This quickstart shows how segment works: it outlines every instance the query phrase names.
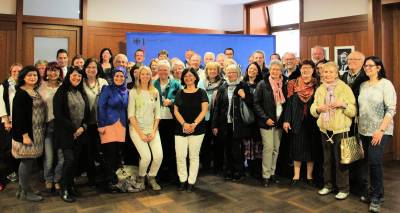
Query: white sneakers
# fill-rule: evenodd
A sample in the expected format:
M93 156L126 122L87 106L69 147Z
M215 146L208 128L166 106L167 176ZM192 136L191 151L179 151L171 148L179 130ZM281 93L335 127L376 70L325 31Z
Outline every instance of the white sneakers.
M343 200L347 198L349 194L350 193L340 192L337 194L336 194L335 198L339 200Z
M319 195L325 195L329 194L332 190L328 188L325 187L320 190L318 192Z
M343 200L347 198L349 194L350 193L340 192L336 194L335 197L335 198L339 200ZM319 195L326 195L332 192L332 189L324 187L325 188L323 188L320 190L318 192Z

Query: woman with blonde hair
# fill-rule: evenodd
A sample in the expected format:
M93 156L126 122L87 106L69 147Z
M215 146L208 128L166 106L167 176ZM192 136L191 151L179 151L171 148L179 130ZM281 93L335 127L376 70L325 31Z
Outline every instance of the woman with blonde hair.
M348 166L340 163L340 140L345 137L349 131L352 123L352 119L356 114L357 111L354 94L349 86L339 79L339 71L337 66L334 62L329 62L324 65L323 71L324 81L315 92L314 101L310 109L311 114L315 117L318 118L317 123L322 135L322 139L324 158L323 168L324 172L324 187L317 192L321 195L326 195L333 191L333 187L335 184L333 181L335 178L338 191L335 198L339 200L343 200L347 198L349 193L349 177ZM335 170L335 174L331 173ZM335 169L331 170L333 166ZM336 178L333 177L334 174Z
M156 181L156 177L162 161L163 154L160 137L158 129L158 125L160 120L160 105L159 100L160 98L157 89L153 86L151 78L152 74L151 70L147 67L143 66L139 68L138 74L138 78L136 81L136 87L129 91L128 112L128 118L130 122L129 132L133 142L140 155L139 170L138 178L137 182L140 190L145 190L145 176L148 175L148 182L151 188L155 191L161 190L161 188ZM151 160L152 162L150 168L149 167Z

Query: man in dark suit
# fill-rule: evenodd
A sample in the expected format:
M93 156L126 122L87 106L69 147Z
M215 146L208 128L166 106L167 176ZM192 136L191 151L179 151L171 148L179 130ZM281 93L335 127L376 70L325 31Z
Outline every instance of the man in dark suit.
M362 66L364 62L365 58L364 54L358 51L354 51L348 55L347 59L348 65L348 71L341 76L341 80L350 86L353 92L356 99L356 104L359 95L360 89L360 85L368 79ZM368 177L368 175L361 175L367 173L368 173L368 160L365 158L351 164L349 169L350 187L350 191L360 197L361 200L365 202L367 201L368 189L368 179L364 179L361 177ZM357 118L353 119L353 123L350 130L351 135L358 133L356 124ZM364 151L367 146L363 143Z
M345 72L349 70L347 62L347 58L349 54L346 52L342 52L339 56L339 60L338 64L339 66L339 71L341 77Z
M314 64L316 64L321 61L323 61L323 63L329 62L325 59L325 52L324 48L318 45L316 46L314 46L311 50L311 54L312 62L313 60Z

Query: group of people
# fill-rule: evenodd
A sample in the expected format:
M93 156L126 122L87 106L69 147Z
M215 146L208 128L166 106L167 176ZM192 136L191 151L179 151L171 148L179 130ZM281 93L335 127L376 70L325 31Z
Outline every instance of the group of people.
M0 190L4 189L6 175L15 172L19 180L17 197L24 200L39 201L44 199L30 188L33 164L43 155L45 189L59 191L62 199L67 202L74 202L80 194L74 186L74 178L87 171L88 186L95 187L99 177L95 162L102 164L104 177L102 182L108 190L118 190L120 183L116 172L124 162L123 153L133 153L133 150L124 150L127 143L133 144L139 154L139 169L134 187L141 191L147 186L156 191L161 190L158 180L177 181L179 190L192 191L197 179L199 168L223 172L225 180L240 181L247 172L262 177L264 187L280 182L276 174L281 141L288 144L289 164L293 164L292 188L300 183L302 163L306 163L306 182L311 185L319 178L324 181L318 193L323 196L335 191L337 200L347 199L350 189L350 175L359 186L361 200L370 203L370 211L378 211L384 198L382 160L384 148L393 134L393 119L396 107L396 93L392 83L387 79L382 61L376 56L365 57L361 52L354 51L348 57L349 71L340 76L337 64L324 60L323 47L315 46L312 51L312 60L305 60L299 63L293 53L272 54L267 66L264 51L257 50L251 55L243 76L241 68L234 60L234 51L231 47L215 57L214 53L208 51L204 56L204 65L201 65L201 56L191 50L186 51L184 62L177 58L169 59L167 50L160 51L156 59L152 59L148 67L144 65L144 50L138 49L135 53L135 62L129 62L124 54L113 55L109 47L101 50L100 59L90 58L85 60L81 55L75 56L69 67L67 50L58 50L56 62L39 61L33 66L11 65L9 76L0 87L1 147L1 161L4 166L0 174ZM366 158L349 165L340 163L340 143L349 135L360 135ZM321 165L321 175L314 171L316 164Z

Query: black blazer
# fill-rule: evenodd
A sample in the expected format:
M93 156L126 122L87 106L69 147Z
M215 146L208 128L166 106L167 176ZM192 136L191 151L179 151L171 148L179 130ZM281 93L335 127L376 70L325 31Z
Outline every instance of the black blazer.
M341 76L341 80L350 86L356 99L356 103L358 103L358 95L359 97L360 88L361 84L366 81L369 80L368 76L366 76L366 74L363 68L362 67L359 74L357 77L351 85L348 84L347 78L349 74L350 73L346 72Z
M24 90L18 88L14 97L13 102L13 106L12 111L13 109L12 118L12 125L13 129L12 133L12 137L15 141L20 142L22 143L24 134L28 133L28 134L32 141L34 140L33 136L32 125L32 114L33 100L31 96Z
M240 97L238 94L239 89L243 89L245 93L245 98L244 100L248 107L252 107L253 103L253 96L250 92L248 85L244 82L240 82L235 89L233 93L230 112L233 119L232 121L233 127L233 137L238 138L243 138L251 136L251 130L248 126L243 123L240 113ZM228 92L228 85L225 81L218 90L215 100L215 104L213 109L212 124L211 123L212 128L217 128L221 134L227 134L227 123L228 125L227 117L229 105Z
M72 149L74 144L74 139L73 135L77 130L74 126L72 122L70 117L70 113L68 105L68 90L60 87L55 94L53 100L53 111L55 119L55 139L57 147L63 149ZM90 112L87 96L83 93L81 93L85 103L85 107L84 118L81 125L86 130L88 120Z
M265 124L268 119L272 119L275 123L275 127L281 127L283 122L284 112L285 112L286 102L282 105L283 109L282 113L279 120L277 119L276 112L276 106L272 88L268 80L269 76L268 74L263 80L258 83L254 96L254 108L255 112L258 117L258 124L260 128L266 129L270 129L272 127ZM282 75L283 79L282 90L286 100L287 98L287 77Z

